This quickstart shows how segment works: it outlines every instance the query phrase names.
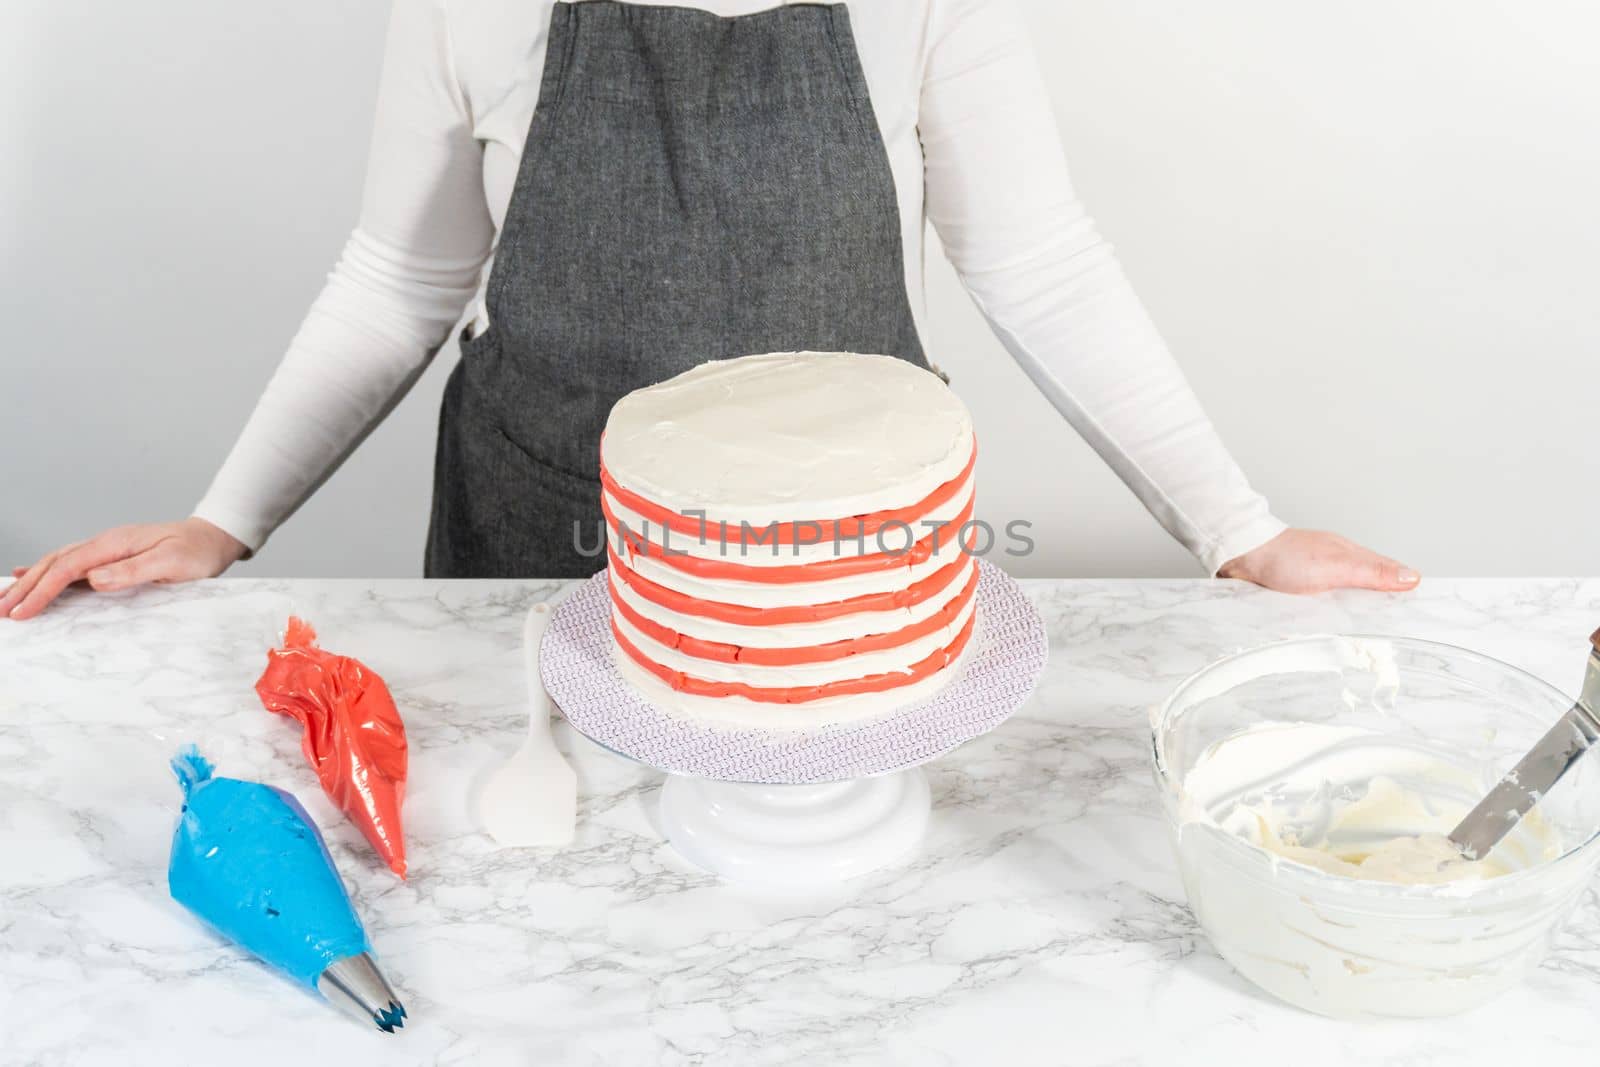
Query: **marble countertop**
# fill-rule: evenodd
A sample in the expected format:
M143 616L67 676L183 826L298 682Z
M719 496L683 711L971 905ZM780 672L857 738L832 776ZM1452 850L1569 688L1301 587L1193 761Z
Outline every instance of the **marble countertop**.
M0 624L0 1063L219 1063L904 1064L1162 1063L1557 1062L1596 1043L1586 1024L1600 991L1600 910L1591 894L1535 978L1489 1007L1448 1021L1349 1024L1313 1017L1259 995L1217 957L1185 907L1147 766L1146 711L1186 674L1225 652L1286 635L1327 631L1398 632L1471 646L1574 689L1600 609L1600 580L1431 580L1409 597L1351 593L1301 600L1221 581L1025 581L1049 625L1051 663L1033 699L1003 727L930 765L934 811L923 851L913 862L827 891L783 896L726 886L692 868L664 844L652 821L661 778L557 727L580 776L577 842L561 853L495 849L470 817L471 785L518 744L525 724L519 628L530 601L560 595L560 582L219 581L105 597L75 592L37 621ZM192 739L227 773L292 788L319 821L413 1020L399 1036L369 1033L207 933L167 897L164 868L180 797L165 760ZM408 722L412 763L406 815L412 880L397 881L321 794L299 750L297 727L262 710L251 686L290 611L314 621L328 647L360 657L387 679Z

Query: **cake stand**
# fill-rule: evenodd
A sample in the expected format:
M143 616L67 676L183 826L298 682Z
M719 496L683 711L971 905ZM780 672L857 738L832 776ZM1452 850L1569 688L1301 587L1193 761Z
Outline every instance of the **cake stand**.
M977 624L957 676L931 698L871 720L802 731L729 728L698 723L660 709L623 680L614 663L607 576L604 571L580 586L556 609L540 648L541 673L548 692L574 729L601 747L668 774L660 794L660 823L669 842L689 861L730 881L762 886L795 887L829 884L902 862L916 851L927 825L931 806L929 786L921 765L998 726L1027 698L1045 664L1047 643L1043 620L1015 582L996 566L978 560Z

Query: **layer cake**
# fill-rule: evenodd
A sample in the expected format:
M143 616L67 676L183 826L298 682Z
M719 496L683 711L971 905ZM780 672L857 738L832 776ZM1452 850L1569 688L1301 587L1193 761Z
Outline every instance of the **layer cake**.
M864 719L925 698L949 682L975 629L978 569L962 545L974 502L975 439L967 409L937 376L909 362L886 356L804 352L758 355L708 363L621 399L610 414L601 447L602 508L609 526L608 559L616 663L623 676L649 700L670 712L733 726L805 728Z

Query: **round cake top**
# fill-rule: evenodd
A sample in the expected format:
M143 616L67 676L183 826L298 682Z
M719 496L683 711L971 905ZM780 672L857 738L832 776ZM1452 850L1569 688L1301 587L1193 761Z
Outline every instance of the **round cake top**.
M673 378L627 395L611 409L601 447L601 464L618 484L675 511L704 511L708 518L758 522L839 518L915 504L965 469L973 449L971 418L964 405L936 375L909 362L889 356L840 353L795 352L758 355L704 363Z

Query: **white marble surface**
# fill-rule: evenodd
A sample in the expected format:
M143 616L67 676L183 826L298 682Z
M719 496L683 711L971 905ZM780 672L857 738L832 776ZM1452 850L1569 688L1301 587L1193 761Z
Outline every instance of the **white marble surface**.
M1472 646L1575 688L1587 636L1600 619L1600 580L1433 580L1409 598L1356 593L1301 600L1221 582L1025 582L1049 623L1053 656L1041 688L1015 719L930 766L935 808L924 852L913 864L824 893L790 897L730 888L696 872L664 845L652 824L659 778L557 728L577 766L581 789L577 842L565 852L495 851L470 818L469 789L521 737L523 696L518 640L524 606L562 586L529 582L222 581L108 597L75 592L38 621L0 624L0 1061L8 1063L205 1063L946 1064L1481 1062L1561 1062L1596 1045L1591 1022L1600 991L1600 909L1590 897L1537 977L1493 1006L1450 1021L1340 1024L1286 1008L1254 992L1215 955L1185 908L1147 770L1146 709L1184 675L1223 652L1289 634L1332 630L1399 632ZM205 932L166 896L164 867L179 798L164 761L193 739L228 773L293 788L319 821L414 1022L394 1038L367 1032ZM407 721L413 760L407 814L412 880L400 884L323 798L299 751L296 727L262 710L251 688L269 644L291 610L313 620L330 648L359 656L388 679Z

